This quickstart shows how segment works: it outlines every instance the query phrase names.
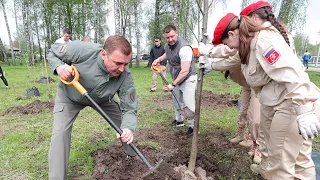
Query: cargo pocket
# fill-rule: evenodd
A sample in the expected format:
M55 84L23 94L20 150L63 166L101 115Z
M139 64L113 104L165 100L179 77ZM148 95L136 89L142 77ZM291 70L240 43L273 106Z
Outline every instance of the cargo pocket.
M251 82L255 82L256 80L256 76L255 78L257 70L257 68L255 64L254 66L250 66L248 69L248 77L249 77Z
M64 115L59 115L57 114L63 112L64 108L64 105L61 105L57 104L54 106L53 113L55 118L54 121L54 130L58 131L59 130L61 129L63 123L63 119L62 116Z

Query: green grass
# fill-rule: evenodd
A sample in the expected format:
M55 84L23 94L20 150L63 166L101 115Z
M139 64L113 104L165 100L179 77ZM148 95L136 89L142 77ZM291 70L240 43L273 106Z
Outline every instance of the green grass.
M4 116L0 116L0 179L48 179L48 152L52 128L53 115L51 111L46 110L40 113L28 115L9 114ZM69 165L69 179L76 177L80 177L83 179L90 179L91 177L94 163L90 153L96 149L108 147L109 144L115 140L115 132L98 113L90 108L84 108L80 113L73 127L71 151ZM9 90L5 90L5 86L0 81L0 112L5 112L10 106L24 106L38 99L42 101L50 101L55 98L49 98L50 94L55 96L56 89L58 80L57 76L53 76L50 70L48 69L49 76L57 81L49 85L37 83L40 78L46 75L46 70L43 63L37 63L37 67L17 66L7 66L0 62L1 67L6 73L10 88ZM144 68L145 64L141 64L142 68L131 68L135 83L140 107L138 112L139 120L139 128L149 127L162 122L168 121L168 117L173 116L174 112L171 106L163 110L150 113L149 109L157 105L149 100L151 96L155 98L164 94L161 90L154 93L149 93L151 85L151 72L149 68ZM213 125L224 129L229 132L230 138L236 131L236 124L233 119L239 114L236 108L216 109L203 106L201 110L200 133L209 133ZM235 94L239 94L240 90L239 86L229 80L225 80L220 72L213 72L205 76L203 90L209 90L216 94L223 94L228 93ZM29 98L27 97L26 90L34 86L39 89L41 96ZM318 86L320 86L319 73L309 72L311 80ZM141 145L151 146L156 149L159 148L159 143L150 141L142 141ZM320 139L316 139L316 143L320 143ZM162 82L159 76L158 82ZM170 77L167 81L171 82Z

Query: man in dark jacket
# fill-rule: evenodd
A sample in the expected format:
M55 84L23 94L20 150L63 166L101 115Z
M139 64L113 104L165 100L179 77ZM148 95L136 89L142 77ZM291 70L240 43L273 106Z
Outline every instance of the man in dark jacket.
M164 47L161 44L161 40L160 36L156 36L155 39L155 46L151 49L150 54L150 64L152 64L154 60L161 56L165 53ZM152 70L152 87L150 91L151 92L155 92L157 88L157 75L158 73L156 71ZM166 76L166 68L167 60L160 62L161 68L161 72L165 78ZM164 91L166 91L168 90L166 85L163 82L164 86L163 84Z

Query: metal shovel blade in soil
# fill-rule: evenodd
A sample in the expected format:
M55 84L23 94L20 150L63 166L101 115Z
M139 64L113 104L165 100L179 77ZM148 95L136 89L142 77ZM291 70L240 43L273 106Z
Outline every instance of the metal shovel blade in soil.
M183 109L178 110L179 114L186 118L187 119L193 119L194 117L194 112L191 111L188 107L184 107Z
M70 82L68 82L60 78L61 81L65 84L69 86L73 86L79 93L87 98L94 106L97 110L99 114L103 116L104 118L110 125L112 127L121 135L122 133L122 131L103 110L89 95L87 92L87 91L79 82L79 73L74 65L71 65L71 67L74 71L74 79ZM154 166L153 167L150 163L137 147L134 143L130 143L129 145L135 152L140 158L148 167L149 169L143 176L145 177L150 175L158 168L159 168L163 161L162 159Z

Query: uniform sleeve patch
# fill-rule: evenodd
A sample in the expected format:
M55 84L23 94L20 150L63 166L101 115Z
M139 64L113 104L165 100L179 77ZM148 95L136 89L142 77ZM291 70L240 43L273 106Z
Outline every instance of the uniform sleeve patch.
M61 45L63 46L60 46L59 51L59 53L63 53L67 48L69 46L65 45Z
M263 55L264 59L270 64L272 65L273 64L280 58L280 53L276 50L275 50L273 46L270 46L265 52Z

